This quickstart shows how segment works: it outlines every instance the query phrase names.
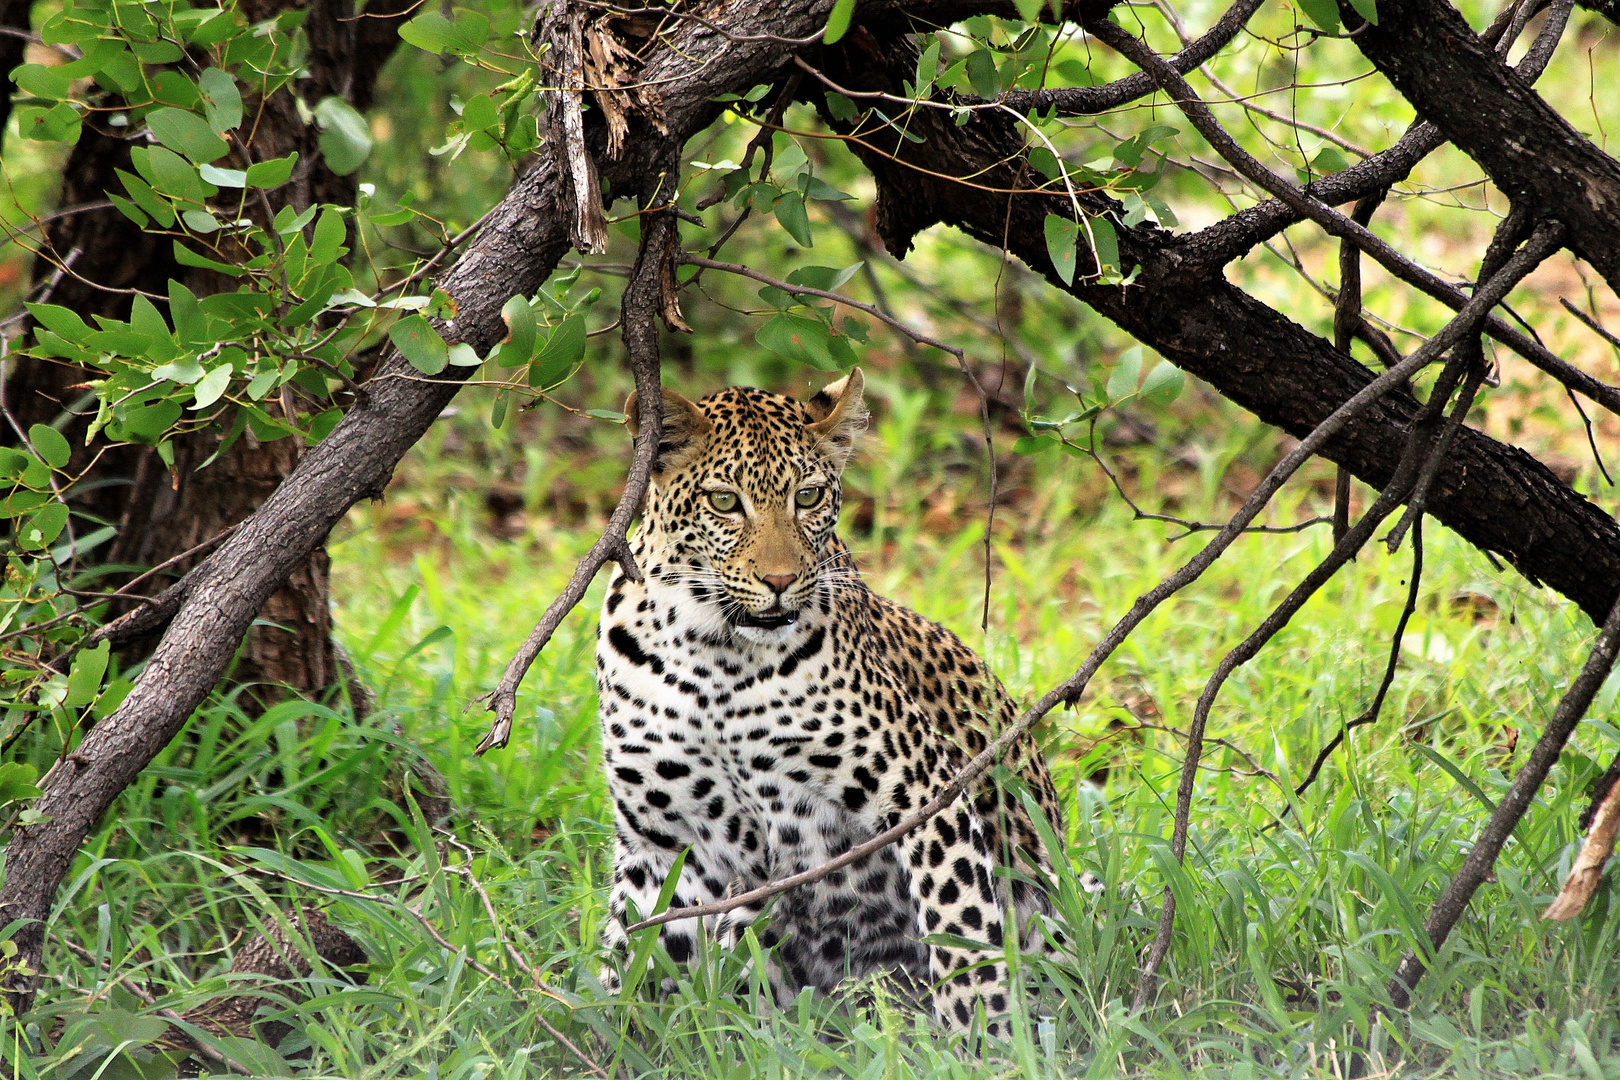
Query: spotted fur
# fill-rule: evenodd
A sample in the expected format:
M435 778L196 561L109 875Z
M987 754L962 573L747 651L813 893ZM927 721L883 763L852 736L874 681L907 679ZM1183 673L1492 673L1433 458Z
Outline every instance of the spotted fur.
M666 389L664 432L642 526L631 543L645 582L615 574L601 610L597 654L604 766L617 813L610 942L622 945L628 904L649 913L679 852L689 850L672 902L680 907L713 901L818 865L891 825L928 800L1016 714L1008 697L980 659L952 633L866 588L835 531L840 501L839 478L864 419L862 375L858 370L804 402L750 388L729 388L694 403ZM935 1012L952 1026L967 1026L981 1003L995 1034L1008 1005L1002 949L1009 897L1023 927L1047 903L1037 881L1048 858L1021 802L996 784L987 784L893 846L775 900L760 940L775 951L770 976L778 998L881 971L932 989ZM677 962L691 957L699 931L731 943L764 909L739 908L700 929L692 919L665 924L662 942ZM1032 738L1024 740L1008 763L1050 821L1058 821L1056 792ZM988 950L923 945L918 938L937 932L988 944Z

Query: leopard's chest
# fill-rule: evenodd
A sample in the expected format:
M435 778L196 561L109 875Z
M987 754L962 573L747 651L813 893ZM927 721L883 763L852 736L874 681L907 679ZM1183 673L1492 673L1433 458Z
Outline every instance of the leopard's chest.
M605 605L598 633L597 658L604 765L621 819L654 846L692 846L727 873L748 878L816 850L836 849L869 832L887 802L873 786L867 765L884 741L877 725L882 714L835 617L807 617L793 633L765 646L730 641L716 628L627 586L611 612Z

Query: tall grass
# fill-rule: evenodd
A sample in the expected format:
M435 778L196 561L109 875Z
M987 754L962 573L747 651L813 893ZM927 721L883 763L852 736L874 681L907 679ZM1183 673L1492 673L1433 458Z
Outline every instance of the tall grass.
M1146 623L1097 677L1086 699L1041 732L1068 802L1069 875L1091 869L1111 886L1095 900L1069 882L1058 911L1072 946L1060 960L1017 959L1017 977L1047 988L1004 1042L971 1049L876 984L861 995L773 1006L742 951L710 949L681 969L644 941L617 997L596 982L611 815L596 764L592 654L597 590L562 627L525 682L512 746L474 758L488 716L475 703L593 537L596 523L520 513L496 522L476 496L436 493L432 455L416 463L395 503L356 511L332 545L344 643L375 700L363 720L342 702L281 704L254 720L228 699L215 700L123 797L81 854L53 914L44 990L36 1013L4 1028L6 1067L17 1077L170 1076L180 1052L153 1043L167 1026L156 1015L245 990L227 971L244 938L314 904L366 950L363 970L314 972L267 991L264 1015L293 1025L279 1046L213 1037L218 1050L256 1072L351 1078L584 1076L590 1070L547 1031L548 1023L610 1073L666 1077L1343 1076L1357 1048L1376 1072L1408 1076L1601 1076L1619 1073L1620 912L1607 885L1574 925L1539 920L1570 859L1585 787L1620 742L1605 718L1585 724L1460 927L1434 959L1408 1013L1371 1025L1395 962L1420 940L1422 914L1455 868L1588 646L1591 628L1554 597L1500 572L1444 530L1430 529L1420 601L1382 721L1353 733L1303 798L1291 794L1321 744L1371 700L1406 591L1409 556L1371 547L1225 688L1215 710L1185 869L1170 860L1167 836L1187 714L1211 667L1330 546L1324 530L1249 537ZM971 454L916 424L917 404L879 382L879 421L850 475L846 531L872 586L947 624L986 654L1017 696L1027 700L1062 678L1128 603L1197 549L1172 526L1134 520L1088 462L1055 456L1013 464L1006 478L1015 495L993 528L989 628L984 630L983 504ZM1261 464L1274 445L1235 426L1186 457L1226 464L1162 466L1163 454L1122 452L1134 490L1176 514L1218 515L1226 504L1220 478L1233 463ZM1130 1015L1138 964L1167 884L1178 896L1177 935L1153 1006ZM457 811L435 835L405 777L417 758L436 767ZM1272 512L1274 524L1311 516L1321 487L1307 479ZM430 531L397 506L433 499ZM27 750L44 766L57 749L42 735ZM1612 718L1617 686L1610 683L1592 714Z

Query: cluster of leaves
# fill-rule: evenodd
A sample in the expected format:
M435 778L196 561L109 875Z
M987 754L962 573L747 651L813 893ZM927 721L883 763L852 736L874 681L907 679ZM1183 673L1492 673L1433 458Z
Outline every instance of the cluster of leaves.
M1087 456L1095 451L1095 422L1104 411L1136 402L1162 407L1168 405L1178 397L1184 385L1184 373L1167 360L1160 360L1143 375L1144 349L1138 345L1125 350L1117 360L1106 381L1100 388L1072 389L1080 407L1061 417L1045 416L1036 413L1035 383L1038 372L1032 366L1026 379L1023 419L1032 432L1014 442L1014 451L1021 454L1040 454L1058 448L1074 456Z
M253 139L264 103L298 76L309 58L301 8L253 23L239 6L144 5L111 0L73 0L42 22L40 39L68 62L17 67L21 132L33 140L74 142L87 124L130 138L132 170L116 170L120 189L106 193L119 212L171 246L175 262L196 272L193 281L170 280L166 295L135 295L127 320L96 316L92 324L66 306L44 302L26 304L36 328L23 355L41 363L67 363L87 373L76 412L94 412L85 445L142 444L175 469L177 441L205 432L220 434L198 467L206 467L247 434L260 443L290 437L314 444L331 432L355 397L359 359L389 338L425 376L482 362L467 346L448 347L429 319L453 319L456 305L441 291L422 296L411 273L379 289L367 246L380 230L414 224L443 228L401 199L399 207L377 205L371 185L361 184L354 205L282 206L282 189L311 166L296 153L258 161ZM76 560L115 534L110 523L86 519L77 530L66 499L90 472L58 427L40 424L0 454L0 516L11 523L5 582L0 587L0 641L12 644L0 665L6 712L0 739L8 739L41 712L56 718L68 747L76 713L123 696L101 690L107 652L81 654L63 676L49 662L80 643L94 617L66 587L86 588ZM526 48L503 54L496 39L525 40L475 12L421 15L403 29L407 41L506 73L510 84L464 103L458 144L520 156L536 145L534 57ZM516 297L504 310L512 334L495 355L519 387L541 392L568 377L584 353L584 312L597 293L565 302L569 281L532 301ZM342 176L361 168L374 144L365 118L339 96L309 104L293 95L305 122L317 126L324 167ZM235 287L205 294L222 281Z

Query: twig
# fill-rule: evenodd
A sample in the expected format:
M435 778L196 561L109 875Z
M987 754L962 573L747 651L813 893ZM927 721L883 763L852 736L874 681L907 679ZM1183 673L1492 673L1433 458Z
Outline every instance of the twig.
M1583 668L1560 703L1525 764L1503 796L1462 866L1433 906L1424 928L1428 941L1422 959L1416 950L1407 951L1387 989L1395 1008L1404 1008L1410 1003L1410 994L1426 970L1426 958L1442 945L1480 885L1487 879L1501 850L1525 812L1613 666L1620 643L1620 601L1615 603Z
M1190 823L1191 805L1204 733L1214 700L1230 674L1258 653L1288 622L1294 613L1363 546L1378 524L1407 496L1421 466L1422 451L1429 441L1432 425L1422 422L1432 413L1438 413L1451 391L1437 385L1425 417L1415 424L1393 478L1358 523L1246 639L1226 654L1206 683L1189 726L1189 743L1180 780L1171 846L1176 862L1183 860ZM1506 266L1478 289L1465 308L1438 333L1395 368L1385 372L1381 379L1400 373L1403 379L1460 343L1467 335L1476 334L1481 315L1492 308L1513 286L1556 249L1564 232L1562 224L1550 223L1539 228L1524 248L1510 259ZM1133 1002L1132 1011L1140 1011L1151 996L1159 968L1168 952L1173 932L1176 904L1173 890L1166 885L1157 933L1148 954Z
M663 422L663 402L660 382L657 331L653 321L660 309L662 268L669 249L678 243L677 225L668 212L648 215L643 226L643 244L622 299L621 316L628 363L635 378L639 416L639 428L624 492L606 527L576 568L574 574L508 664L495 690L484 699L497 718L474 751L477 755L508 744L518 688L531 665L569 612L579 603L596 572L610 560L617 561L628 577L639 582L640 574L626 539L626 531L646 492Z
M1126 491L1120 479L1096 450L1095 418L1093 418L1087 445L1071 442L1059 432L1058 437L1066 445L1076 447L1090 456L1108 478L1117 492L1133 512L1133 520L1157 521L1172 524L1184 530L1181 534L1167 538L1169 542L1175 542L1197 532L1219 530L1225 526L1216 523L1191 521L1173 516L1143 511ZM1251 525L1244 529L1244 533L1292 534L1317 525L1330 522L1331 518L1316 516L1287 526Z
M1389 654L1384 673L1372 703L1360 715L1342 726L1340 730L1319 752L1306 776L1294 790L1296 799L1312 786L1326 761L1353 729L1376 722L1393 681L1402 647L1402 642L1406 628L1416 609L1423 566L1422 517L1417 517L1412 526L1413 559L1406 604L1402 611L1392 637ZM1284 816L1293 809L1291 803L1284 811Z
M677 257L681 263L738 274L780 289L791 294L813 296L861 311L877 319L917 343L938 349L951 355L961 363L965 356L964 350L914 330L876 307L836 293L786 282L744 265L723 262L684 253Z

